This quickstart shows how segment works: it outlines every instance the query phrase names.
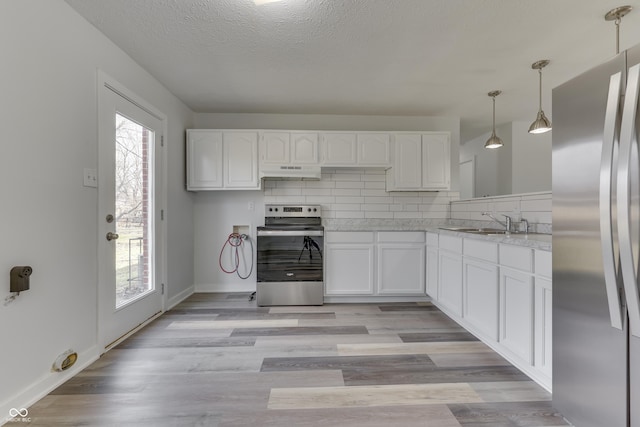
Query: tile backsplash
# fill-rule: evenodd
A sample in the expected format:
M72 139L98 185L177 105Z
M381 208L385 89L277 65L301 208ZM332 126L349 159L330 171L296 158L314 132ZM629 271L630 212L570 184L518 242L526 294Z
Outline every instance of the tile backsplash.
M542 232L550 232L552 220L552 192L542 192L518 195L490 197L459 201L452 201L451 206L451 215L450 217L452 221L463 221L467 223L470 221L492 221L487 216L483 216L481 212L490 212L502 220L501 214L509 215L515 220L525 219L531 224L535 224L535 230Z
M322 205L324 218L339 219L449 219L451 201L459 199L459 192L385 192L386 174L384 169L332 168L323 168L321 180L264 180L264 204L277 203L302 203Z

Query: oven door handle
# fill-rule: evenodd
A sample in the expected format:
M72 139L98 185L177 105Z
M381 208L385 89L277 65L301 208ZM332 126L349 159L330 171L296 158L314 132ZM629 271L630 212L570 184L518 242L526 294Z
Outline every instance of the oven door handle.
M258 236L323 236L325 231L321 230L258 230L257 233Z

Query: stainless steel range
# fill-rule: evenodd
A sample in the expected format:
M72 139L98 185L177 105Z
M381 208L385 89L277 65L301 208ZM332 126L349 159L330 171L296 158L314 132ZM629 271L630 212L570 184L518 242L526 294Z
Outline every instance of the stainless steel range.
M259 306L292 305L322 305L324 289L323 278L323 261L324 229L321 223L321 207L317 205L265 205L265 226L257 227L257 302Z

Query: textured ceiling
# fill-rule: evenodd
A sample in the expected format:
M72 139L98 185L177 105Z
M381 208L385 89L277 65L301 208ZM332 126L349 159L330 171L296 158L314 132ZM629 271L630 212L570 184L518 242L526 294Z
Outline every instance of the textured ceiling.
M538 106L538 76L530 64L539 59L551 59L551 63L543 72L543 109L551 115L551 88L615 55L615 25L602 18L607 11L623 4L618 0L287 0L258 6L251 0L65 0L74 8L196 112L460 116L463 141L491 130L491 100L486 93L497 88L504 92L496 100L497 125L517 120L533 121ZM640 43L640 1L632 1L635 10L624 18L621 28L621 48Z

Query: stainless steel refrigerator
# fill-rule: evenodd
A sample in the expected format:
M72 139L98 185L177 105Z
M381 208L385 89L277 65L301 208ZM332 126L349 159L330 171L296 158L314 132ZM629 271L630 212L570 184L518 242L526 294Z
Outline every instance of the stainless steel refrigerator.
M638 154L638 131L640 124L638 113L638 92L640 76L640 45L620 54L609 61L553 89L553 406L577 427L640 427L640 305L638 295L638 258L640 242L640 162Z

